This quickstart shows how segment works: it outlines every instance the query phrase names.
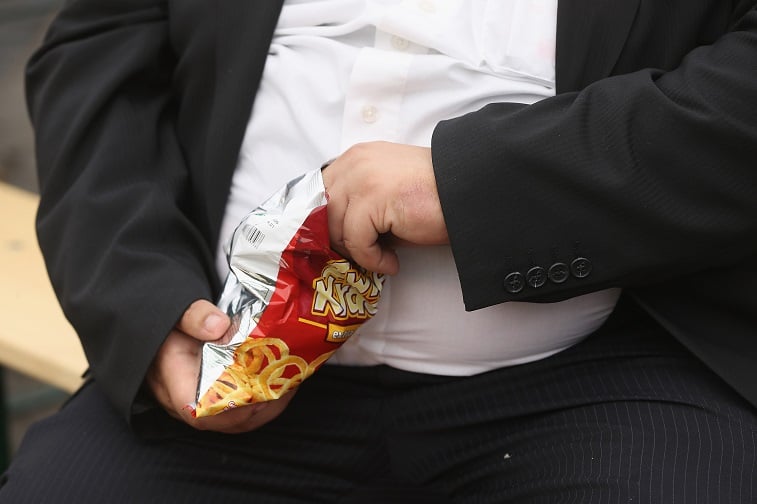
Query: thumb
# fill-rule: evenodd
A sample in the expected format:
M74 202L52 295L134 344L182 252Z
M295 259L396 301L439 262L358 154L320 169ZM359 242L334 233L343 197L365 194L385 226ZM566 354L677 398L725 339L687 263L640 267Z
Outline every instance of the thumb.
M195 301L189 306L176 326L178 330L196 339L203 341L213 341L223 337L229 328L231 321L227 315L210 301L203 299Z

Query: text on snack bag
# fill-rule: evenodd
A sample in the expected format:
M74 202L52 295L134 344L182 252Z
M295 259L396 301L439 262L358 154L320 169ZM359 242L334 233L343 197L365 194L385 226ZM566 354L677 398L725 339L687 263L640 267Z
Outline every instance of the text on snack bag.
M334 319L341 320L352 318L364 319L369 318L376 314L377 304L383 282L383 275L359 270L354 268L352 264L345 260L334 260L327 263L324 267L320 276L313 281L314 297L311 311L314 315L325 316L331 315Z

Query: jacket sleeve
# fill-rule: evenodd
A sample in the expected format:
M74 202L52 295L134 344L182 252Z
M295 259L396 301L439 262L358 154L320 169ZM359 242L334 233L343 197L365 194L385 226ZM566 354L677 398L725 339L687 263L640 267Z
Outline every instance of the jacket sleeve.
M646 69L602 79L577 92L561 94L529 106L517 104L493 104L481 110L437 125L432 141L433 161L440 195L467 309L471 310L510 300L553 301L612 286L647 286L718 267L727 267L757 256L757 34L757 10L753 6L729 32L723 34L714 44L694 48L676 67L668 71ZM548 275L553 265L568 275Z
M196 298L212 298L213 272L212 252L188 216L191 210L188 173L175 133L171 81L174 58L169 44L166 3L155 0L77 0L68 2L51 25L42 47L34 54L27 67L27 99L35 134L41 198L37 219L38 236L52 283L65 313L79 335L90 365L90 372L127 421L138 411L135 401L146 372L161 343L185 309Z

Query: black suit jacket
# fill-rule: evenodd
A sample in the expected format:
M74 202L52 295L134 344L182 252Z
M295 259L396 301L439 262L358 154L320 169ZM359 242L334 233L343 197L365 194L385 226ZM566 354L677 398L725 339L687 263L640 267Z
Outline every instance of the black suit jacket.
M556 96L533 105L493 104L480 111L439 124L431 146L435 170L467 310L513 300L550 301L618 285L748 399L757 405L757 265L757 12L754 0L559 0ZM72 0L63 8L28 68L28 102L36 132L41 194L37 231L53 283L65 312L81 336L94 375L126 418L142 411L138 395L144 374L166 334L193 299L214 299L220 283L214 272L213 257L229 184L282 1L221 0ZM555 264L570 265L578 257L591 266L590 274L533 281ZM533 283L511 293L503 281L514 274Z

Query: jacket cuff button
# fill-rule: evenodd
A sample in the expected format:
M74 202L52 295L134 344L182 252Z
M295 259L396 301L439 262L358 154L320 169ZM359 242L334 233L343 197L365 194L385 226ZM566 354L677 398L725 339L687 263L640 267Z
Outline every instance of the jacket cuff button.
M516 294L522 291L525 285L525 280L523 274L519 272L511 272L505 277L504 282L504 286L507 291L512 294Z
M570 266L571 272L575 278L585 278L591 273L592 269L592 263L587 259L583 257L578 257L572 261Z
M569 275L569 269L567 264L561 262L557 262L552 265L549 269L547 274L550 281L556 284L560 284L566 281Z
M531 287L536 288L542 287L546 283L547 277L546 270L542 267L536 266L529 269L526 274L526 281Z

